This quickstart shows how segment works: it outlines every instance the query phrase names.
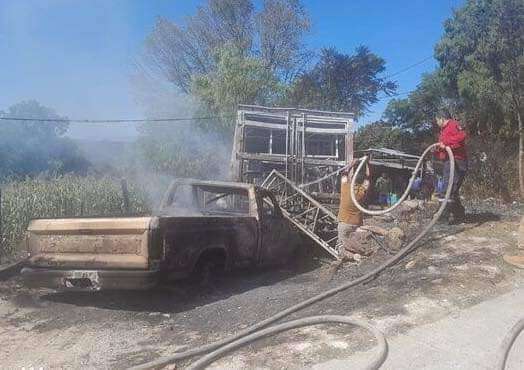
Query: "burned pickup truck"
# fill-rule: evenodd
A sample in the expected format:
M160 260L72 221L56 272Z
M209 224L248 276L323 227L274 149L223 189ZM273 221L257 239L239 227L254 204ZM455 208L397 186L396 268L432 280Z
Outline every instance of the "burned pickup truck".
M235 268L283 264L292 256L299 244L300 237L284 217L273 194L269 191L251 184L219 182L185 179L175 181L169 188L156 215L147 217L44 219L33 220L28 227L26 243L29 254L28 264L21 272L27 285L69 290L132 289L146 289L154 286L161 280L184 279L205 265L227 271Z

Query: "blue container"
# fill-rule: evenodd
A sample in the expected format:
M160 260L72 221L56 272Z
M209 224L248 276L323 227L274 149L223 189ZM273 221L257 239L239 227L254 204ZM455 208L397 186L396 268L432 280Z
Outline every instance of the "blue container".
M391 205L396 204L394 203L398 202L399 198L396 193L390 193L389 197L388 198L388 204Z

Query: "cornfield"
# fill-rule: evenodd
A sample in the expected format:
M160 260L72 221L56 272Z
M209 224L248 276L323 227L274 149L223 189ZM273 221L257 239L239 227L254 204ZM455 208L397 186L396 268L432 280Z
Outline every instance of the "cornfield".
M128 205L124 199L121 183L118 179L106 177L98 178L93 176L81 177L68 175L51 179L29 179L8 183L2 186L1 209L1 226L0 255L8 255L15 252L31 219L40 218L73 217L140 215L150 213L149 200L144 189L128 183Z

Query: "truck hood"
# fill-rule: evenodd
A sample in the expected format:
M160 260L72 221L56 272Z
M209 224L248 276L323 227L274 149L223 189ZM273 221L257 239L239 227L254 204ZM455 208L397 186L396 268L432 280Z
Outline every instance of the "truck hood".
M82 218L60 219L42 219L30 221L26 241L28 250L30 254L29 263L34 266L41 267L70 268L84 269L97 268L148 269L149 259L149 248L151 236L151 231L157 227L159 220L155 217L125 217L121 218Z

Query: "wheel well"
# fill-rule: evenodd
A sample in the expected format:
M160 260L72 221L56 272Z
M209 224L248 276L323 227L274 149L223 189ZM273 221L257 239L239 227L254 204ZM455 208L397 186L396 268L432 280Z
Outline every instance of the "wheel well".
M207 262L213 262L220 266L226 267L227 255L225 249L220 247L216 247L214 248L210 248L203 250L196 261L195 265L195 269Z

